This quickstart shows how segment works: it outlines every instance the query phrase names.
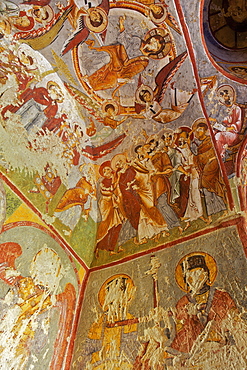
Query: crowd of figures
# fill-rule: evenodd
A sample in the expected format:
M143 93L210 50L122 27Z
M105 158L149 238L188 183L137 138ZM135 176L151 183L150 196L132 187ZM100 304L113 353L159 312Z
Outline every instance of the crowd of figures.
M148 137L145 132L146 140L134 148L135 157L130 159L126 154L117 154L112 159L101 164L99 171L102 178L100 185L101 197L99 205L102 218L98 228L97 243L95 250L96 258L99 254L99 250L108 250L112 255L123 250L122 245L133 237L136 244L143 244L152 239L159 240L159 236L168 236L171 229L178 228L180 234L191 226L191 222L200 219L207 224L212 223L212 215L221 212L223 216L227 211L227 203L225 186L214 149L208 131L208 127L204 118L195 120L191 128L185 126L176 131L166 129L161 137Z

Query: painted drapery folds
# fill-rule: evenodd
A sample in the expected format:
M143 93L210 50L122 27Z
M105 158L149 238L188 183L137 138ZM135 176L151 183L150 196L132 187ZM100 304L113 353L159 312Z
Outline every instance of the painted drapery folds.
M243 2L226 1L142 0L136 1L56 0L0 0L0 7L0 345L1 369L132 369L136 370L246 368L246 242L247 172L246 109L246 8Z

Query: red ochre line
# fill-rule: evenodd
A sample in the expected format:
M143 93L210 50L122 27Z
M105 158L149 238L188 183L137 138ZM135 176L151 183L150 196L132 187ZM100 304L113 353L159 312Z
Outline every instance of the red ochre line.
M198 72L196 62L193 46L188 28L186 23L181 5L179 0L174 0L178 15L182 28L184 36L187 46L192 65L194 74L198 89L198 94L200 102L203 112L208 124L210 134L218 160L220 164L222 174L226 185L229 204L231 211L234 207L234 203L228 179L224 165L221 157L217 149L216 142L206 109L201 89L199 73ZM202 9L199 10L202 12Z
M75 340L78 328L79 321L81 312L82 312L82 305L84 301L85 296L85 292L89 276L89 271L86 271L86 273L83 280L79 294L77 302L77 307L75 308L75 312L74 319L72 325L72 331L70 340L67 349L65 357L64 369L70 369L74 351Z
M56 236L57 240L59 240L61 244L60 244L63 249L67 249L68 252L73 255L73 256L82 266L87 272L89 269L85 263L62 237L52 225L47 225L47 223L43 220L42 215L39 211L26 197L1 171L0 173L0 177L17 195L34 213L38 216L47 227L51 229L52 232L50 235L52 236L52 233ZM22 222L12 223L14 224L18 224L18 226L27 226L27 222L25 221L20 221ZM8 230L8 225L12 224L8 224L4 226L4 230ZM39 226L45 230L46 230L46 228L41 226L42 225L38 225ZM33 223L33 225L37 225L36 223Z
M237 227L240 238L243 245L244 252L246 257L247 257L247 231L246 222L244 221L242 222L237 224Z
M224 221L219 225L202 230L198 231L199 232L184 237L155 247L145 251L142 251L133 255L125 257L123 259L109 263L104 265L93 267L89 270L89 273L103 269L115 266L119 264L122 264L131 260L139 258L145 255L160 251L166 249L175 245L179 245L187 241L196 239L198 237L209 234L213 232L227 227L234 226L239 226L245 229L245 219L242 215L238 217L231 220ZM242 231L242 237L244 237L246 241L246 248L244 245L244 250L247 257L247 235Z

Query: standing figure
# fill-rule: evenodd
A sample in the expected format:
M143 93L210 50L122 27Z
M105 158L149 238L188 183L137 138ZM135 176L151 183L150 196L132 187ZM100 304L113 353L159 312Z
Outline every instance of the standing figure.
M168 155L170 159L173 169L173 171L170 176L169 179L171 185L170 198L170 202L178 217L181 218L183 217L187 206L189 189L189 180L188 174L183 167L183 156L176 143L177 139L177 135L173 132L167 131L162 137L164 145L163 149Z
M191 151L189 146L191 130L186 127L180 129L181 133L178 133L178 145L177 150L179 150L182 155L182 164L183 168L186 172L186 176L189 180L188 189L185 212L182 219L186 222L185 230L190 226L192 221L196 220L199 218L205 222L209 222L203 216L203 212L202 201L200 192L199 187L199 175L197 170L194 164L193 155Z
M88 346L85 349L83 355L83 364L79 363L75 370L82 369L82 365L89 369L109 369L130 370L134 368L131 364L135 357L138 344L136 335L138 319L134 318L129 312L129 306L134 297L135 287L133 281L128 275L122 274L118 274L108 278L101 287L98 294L98 299L101 307L101 313L93 323L88 333L88 344L92 343L93 348Z
M117 242L124 218L123 214L121 212L121 206L118 197L116 193L116 186L114 180L114 171L112 170L110 161L106 161L99 167L99 172L103 179L100 184L101 199L99 205L100 210L102 219L98 227L97 234L97 242L95 250L95 256L98 257L99 250L106 250L110 252L110 255L115 254L114 250Z
M132 187L132 184L134 184L136 176L136 171L134 167L127 162L127 157L123 154L117 154L112 158L111 165L112 169L116 172L116 182L119 194L119 197L121 204L126 220L122 228L119 238L119 245L132 238L136 237L139 223L140 221L141 203L141 199L135 188Z
M210 223L212 220L212 214L227 210L226 191L225 185L221 175L219 166L211 140L210 136L207 133L208 127L204 118L200 118L194 122L192 129L195 136L190 146L191 150L194 155L194 160L195 166L199 174L199 186L203 193L208 218Z
M157 241L162 231L165 235L169 235L168 231L167 224L162 214L155 204L153 191L151 174L153 169L152 163L148 163L147 159L148 155L144 148L141 155L139 145L134 149L138 154L138 158L133 163L136 173L135 181L133 183L132 188L136 190L140 197L141 203L140 221L138 227L138 244L142 244L146 243L148 239L156 239Z
M166 222L169 229L176 227L178 227L181 234L182 230L180 225L180 221L171 206L170 200L171 192L171 186L169 180L169 178L173 172L173 168L170 159L168 155L165 151L158 150L158 141L152 138L149 142L149 152L150 160L154 168L154 172L152 176L153 191L154 195L154 200L155 204L163 216Z

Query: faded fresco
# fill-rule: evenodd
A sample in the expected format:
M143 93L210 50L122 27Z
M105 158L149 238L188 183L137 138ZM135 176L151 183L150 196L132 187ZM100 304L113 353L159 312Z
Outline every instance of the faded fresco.
M245 274L246 264L244 254L239 252L241 247L235 226L231 226L222 231L210 233L195 240L176 245L166 250L152 253L116 267L108 268L102 272L93 272L86 291L86 297L79 326L72 369L205 369L229 368L246 369L247 358L246 347L246 300L245 294L246 284Z
M239 368L246 368L245 278L246 260L247 155L246 123L247 111L246 91L247 75L247 8L245 2L226 0L159 0L120 1L104 0L0 0L0 303L2 310L0 321L0 369L133 369L137 370Z

